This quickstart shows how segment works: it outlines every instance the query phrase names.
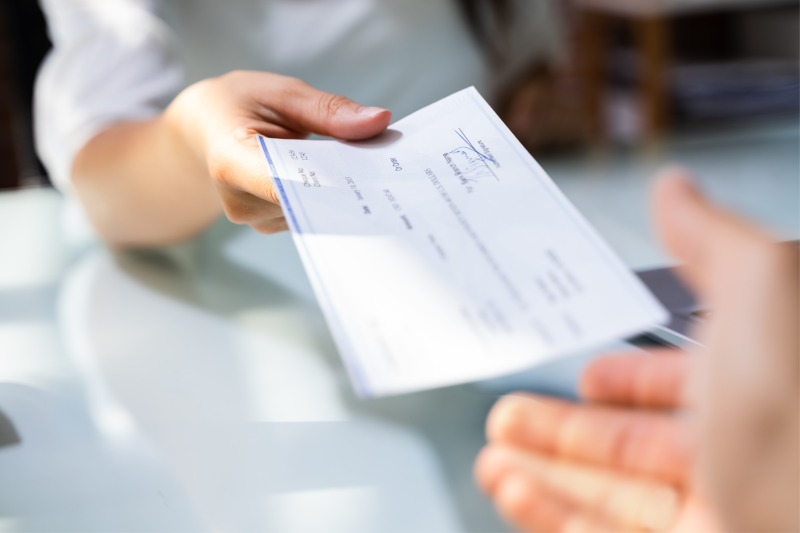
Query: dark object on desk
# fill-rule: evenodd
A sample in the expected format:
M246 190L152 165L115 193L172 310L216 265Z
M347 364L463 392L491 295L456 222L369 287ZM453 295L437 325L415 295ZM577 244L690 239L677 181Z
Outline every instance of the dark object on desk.
M691 335L691 326L701 318L695 316L698 310L695 298L675 274L675 269L661 268L636 273L670 313L670 320L663 330L653 330L625 340L629 343L645 351L657 347L681 347L692 342L678 337ZM575 401L581 399L576 387L580 377L587 365L602 353L596 350L588 350L563 359L555 359L517 373L481 381L477 387L489 393L498 396L520 390L530 391ZM623 351L631 347L619 342L612 349L616 351ZM676 335L671 335L669 331L674 331Z
M21 443L21 439L10 419L0 410L0 448Z
M697 343L695 328L707 318L712 311L701 307L690 290L685 286L676 273L680 272L681 267L674 267L635 272L639 277L670 313L670 320L665 326L626 340L639 347L656 346L686 347L686 344ZM782 241L781 246L789 246L800 251L800 240Z
M697 342L694 338L694 327L706 316L707 311L700 308L694 296L676 275L678 268L663 268L638 272L636 274L659 300L669 312L670 318L668 322L663 328L642 334L627 340L633 344L641 347L650 346L674 346L683 347L686 343Z
M691 336L692 325L702 318L703 310L699 308L694 296L678 277L676 273L678 269L674 268L662 268L638 272L637 276L642 280L670 313L670 320L666 327L682 335Z

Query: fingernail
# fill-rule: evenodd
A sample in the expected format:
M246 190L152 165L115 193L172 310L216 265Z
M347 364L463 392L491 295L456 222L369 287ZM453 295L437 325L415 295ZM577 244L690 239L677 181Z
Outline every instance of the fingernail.
M373 107L361 107L355 114L372 117L387 110L377 107Z

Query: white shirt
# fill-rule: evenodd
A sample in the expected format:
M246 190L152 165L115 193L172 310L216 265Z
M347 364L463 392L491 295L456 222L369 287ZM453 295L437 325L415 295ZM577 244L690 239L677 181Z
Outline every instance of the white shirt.
M461 88L474 85L490 100L499 81L535 59L558 54L559 37L552 0L520 0L512 38L518 52L502 72L492 71L468 30L456 0L41 0L54 47L39 72L35 94L35 130L37 149L56 187L68 192L73 158L89 139L114 122L148 118L162 110L178 92L193 82L238 69L269 71L297 77L320 89L344 95L362 104L389 108L396 120Z

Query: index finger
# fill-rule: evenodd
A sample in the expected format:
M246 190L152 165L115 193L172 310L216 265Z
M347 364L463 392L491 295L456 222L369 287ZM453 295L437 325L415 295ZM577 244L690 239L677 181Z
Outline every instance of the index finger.
M686 393L691 367L691 356L680 351L664 349L647 355L635 352L625 352L610 354L594 360L585 370L581 378L579 387L582 397L592 401L645 407L674 409L686 405Z

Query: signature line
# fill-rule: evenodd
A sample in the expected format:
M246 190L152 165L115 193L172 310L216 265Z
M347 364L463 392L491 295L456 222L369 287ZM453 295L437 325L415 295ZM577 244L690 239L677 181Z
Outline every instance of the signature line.
M488 170L489 170L498 182L500 180L488 164L487 161L490 161L495 164L495 160L476 150L473 144L469 140L466 136L461 128L457 129L459 130L454 130L459 137L469 146L469 149L479 156Z

